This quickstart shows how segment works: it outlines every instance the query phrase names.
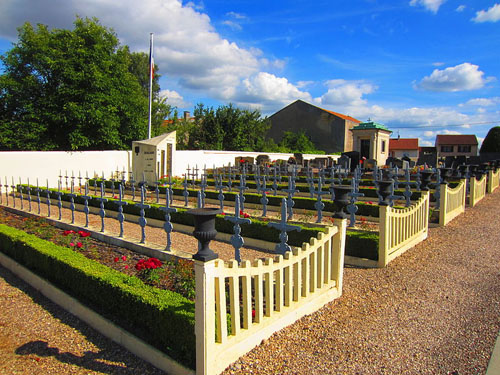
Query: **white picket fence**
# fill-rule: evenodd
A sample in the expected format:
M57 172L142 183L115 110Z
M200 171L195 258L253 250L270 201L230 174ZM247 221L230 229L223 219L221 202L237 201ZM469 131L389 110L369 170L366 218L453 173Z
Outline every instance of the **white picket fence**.
M439 217L439 226L445 226L452 220L456 217L461 214L465 211L466 197L466 180L462 179L458 185L454 188L449 188L448 184L440 184L440 197L441 197Z
M496 171L490 170L488 173L487 193L491 193L499 186L500 178L500 168L498 168L494 170Z
M327 233L320 233L317 238L312 238L310 243L274 259L257 260L252 264L248 261L243 261L240 265L235 261L227 263L218 259L207 262L195 261L196 293L196 374L218 374L234 361L280 329L291 324L303 316L312 313L342 294L342 288L346 224L346 220L336 220L333 226L328 227Z
M420 242L427 238L428 233L429 211L429 192L422 192L421 198L413 205L409 207L401 209L393 208L389 206L379 206L379 252L378 267L384 267L392 260Z
M475 177L471 177L469 180L470 191L469 194L469 206L474 207L478 202L484 198L486 194L487 182L487 176L485 173L479 181Z

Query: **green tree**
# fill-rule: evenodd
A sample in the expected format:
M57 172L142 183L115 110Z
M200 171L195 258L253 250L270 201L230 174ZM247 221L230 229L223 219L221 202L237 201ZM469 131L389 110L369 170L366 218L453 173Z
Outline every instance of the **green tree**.
M491 128L488 132L482 144L480 149L480 153L496 153L500 152L500 126L496 126L496 127Z
M252 111L240 109L231 104L224 106L220 106L216 109L206 107L202 104L198 104L194 109L195 123L189 138L189 147L196 149L231 150L240 151L261 151L266 144L265 137L270 127L270 124L267 118L261 118L261 113L257 110Z
M76 18L73 30L55 29L49 30L47 26L39 24L36 29L28 22L18 29L20 37L11 50L1 57L5 69L0 78L0 149L9 150L82 150L129 149L133 140L146 138L148 103L141 77L150 70L144 64L144 54L132 54L126 45L121 47L114 32L100 25L96 19L87 19ZM169 110L159 101L156 110L162 106L163 114Z
M152 102L152 135L153 137L161 134L163 130L162 127L163 121L167 118L171 116L173 108L167 102L167 98L160 98L160 87L159 80L161 76L157 65L155 63L152 85L153 86L152 91L153 95ZM149 99L149 58L148 54L141 52L132 52L130 55L130 63L129 70L137 79L141 87L144 96Z
M303 153L307 153L324 154L325 151L317 150L312 142L303 130L297 133L285 131L282 139L279 144L279 145L282 150L281 152Z

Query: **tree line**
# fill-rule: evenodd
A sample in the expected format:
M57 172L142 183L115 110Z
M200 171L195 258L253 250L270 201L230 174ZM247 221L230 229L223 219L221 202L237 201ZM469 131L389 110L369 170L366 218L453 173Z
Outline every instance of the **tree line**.
M26 23L18 29L18 39L11 49L0 57L3 67L0 73L0 150L87 150L130 149L132 141L147 138L149 78L149 57L146 53L131 52L128 46L120 44L117 36L113 31L101 25L97 19L82 18L76 17L73 30L59 29L49 29L46 25ZM318 152L305 133L286 132L278 145L266 136L271 124L258 110L240 109L231 104L220 106L216 109L199 104L194 109L194 121L177 118L177 110L166 103L166 99L160 98L159 70L156 65L153 87L152 136L159 135L163 132L177 130L177 149L201 149L274 152ZM165 119L171 120L164 127Z

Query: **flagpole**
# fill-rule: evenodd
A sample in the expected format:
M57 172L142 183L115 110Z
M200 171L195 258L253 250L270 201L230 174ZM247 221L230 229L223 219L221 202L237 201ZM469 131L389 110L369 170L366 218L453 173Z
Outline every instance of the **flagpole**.
M150 33L150 45L149 66L149 103L148 124L148 139L152 138L151 137L151 133L152 111L152 97L153 75L154 69L153 48L153 33Z

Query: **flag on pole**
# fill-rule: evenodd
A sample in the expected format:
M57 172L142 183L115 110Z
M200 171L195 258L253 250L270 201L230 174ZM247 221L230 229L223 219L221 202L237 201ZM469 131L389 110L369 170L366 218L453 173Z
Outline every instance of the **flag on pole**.
M150 33L150 49L149 62L150 64L149 69L149 105L148 126L148 139L152 138L151 137L151 132L152 110L152 88L153 84L154 68L153 46L153 33Z
M153 34L151 34L150 44L149 59L150 79L153 80L154 78L154 64L153 45Z

